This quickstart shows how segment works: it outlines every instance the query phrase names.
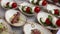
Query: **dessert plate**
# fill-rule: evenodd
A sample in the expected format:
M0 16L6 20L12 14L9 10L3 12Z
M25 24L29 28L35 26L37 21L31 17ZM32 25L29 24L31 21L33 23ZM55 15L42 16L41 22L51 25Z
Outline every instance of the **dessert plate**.
M59 28L58 29L57 24L59 19L52 15L44 12L42 10L39 14L38 12L37 18L38 22L43 26L49 29L54 30L58 30Z
M27 2L23 2L21 3L20 3L18 7L19 9L19 11L20 9L22 13L28 16L33 16L35 14L29 14L22 11L21 7L24 6L32 7L35 6Z
M10 26L2 19L0 19L0 34L13 34L13 32Z
M33 22L29 23L26 23L23 28L24 34L53 34L51 32L42 26L36 23L31 23Z
M9 10L7 10L5 14L5 18L7 22L11 25L16 26L23 26L26 22L26 17L17 10L11 9Z

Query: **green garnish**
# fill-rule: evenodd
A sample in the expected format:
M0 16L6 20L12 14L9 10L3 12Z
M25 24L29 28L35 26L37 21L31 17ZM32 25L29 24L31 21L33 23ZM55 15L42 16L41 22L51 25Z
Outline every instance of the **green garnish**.
M50 26L54 28L56 28L56 26L52 24L52 19L52 18L49 14L48 17L51 23L50 25L48 25L44 22L41 20L43 18L40 18L40 20L43 25L46 26Z
M1 25L0 23L0 29L4 28L3 27L2 23Z
M24 8L27 6L22 6L22 11L26 13L26 11L24 11ZM31 7L30 9L30 13L28 14L33 14L32 11Z

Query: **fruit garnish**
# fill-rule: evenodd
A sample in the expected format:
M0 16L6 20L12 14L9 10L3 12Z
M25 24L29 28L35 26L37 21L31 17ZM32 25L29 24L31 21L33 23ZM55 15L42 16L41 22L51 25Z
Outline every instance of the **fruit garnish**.
M60 0L53 0L55 3L59 1Z
M30 30L32 31L31 34L41 34L41 32L37 29L33 29L35 30Z
M9 6L9 2L8 3L7 1L6 6Z
M28 13L30 13L30 9L32 8L28 7L26 9L27 14Z
M12 8L16 8L17 7L17 3L12 3Z
M56 25L60 27L60 20L59 18L56 22Z
M59 10L58 9L54 9L54 14L59 15Z
M45 22L47 25L50 25L51 23L48 17Z
M35 12L38 13L39 13L41 9L40 8L39 6L36 6L34 9Z
M47 5L47 1L45 0L42 2L42 6L46 6Z
M32 12L32 8L27 6L22 6L22 8L21 8L23 12L30 14L34 14Z

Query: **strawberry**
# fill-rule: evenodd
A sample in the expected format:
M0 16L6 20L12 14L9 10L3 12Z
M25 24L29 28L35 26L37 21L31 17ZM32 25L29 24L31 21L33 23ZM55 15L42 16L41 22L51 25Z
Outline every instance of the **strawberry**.
M27 7L26 10L27 13L30 13L30 7Z
M6 6L9 6L9 2L8 3L7 1Z
M42 6L45 6L47 3L47 1L45 0L42 2Z
M45 22L47 25L50 25L51 23L48 17Z
M59 15L59 10L58 9L54 9L54 14Z
M56 25L59 26L60 26L60 20L59 18L56 22Z
M17 3L12 3L12 8L16 8L17 7Z
M40 7L38 6L37 5L34 9L35 12L38 13L40 12Z
M53 0L55 3L59 1L57 0Z

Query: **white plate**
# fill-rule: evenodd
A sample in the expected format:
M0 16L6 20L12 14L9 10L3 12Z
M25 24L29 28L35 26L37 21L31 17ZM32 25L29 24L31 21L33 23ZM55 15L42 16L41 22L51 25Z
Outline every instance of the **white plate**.
M47 4L47 10L59 9L60 9L60 8L56 6L51 4Z
M35 6L27 2L23 2L18 5L25 6L33 7ZM17 7L21 10L22 13L28 16L33 16L35 14L30 14L23 12L20 6Z
M36 23L33 22L25 24L23 28L24 32L24 34L31 34L31 30L38 29L39 30L41 34L52 34L49 30L42 26Z
M47 17L47 15L50 15L55 18L57 19L59 19L54 16L50 14L46 13L42 11L39 13L38 12L37 18L38 22L43 26L44 26L40 21L40 18L43 17ZM53 30L58 30L60 28L56 27L58 28L53 28L49 26L45 26L47 28ZM55 22L52 24L56 25Z
M23 26L26 22L26 17L22 14L20 12L20 20L21 18L20 23L11 24L10 19L12 16L18 12L19 12L19 11L12 9L8 10L7 10L5 14L5 18L8 23L13 26Z
M0 19L0 23L2 23L4 27L5 26L7 28L7 32L6 33L4 32L3 34L13 34L13 32L10 26L2 19Z

